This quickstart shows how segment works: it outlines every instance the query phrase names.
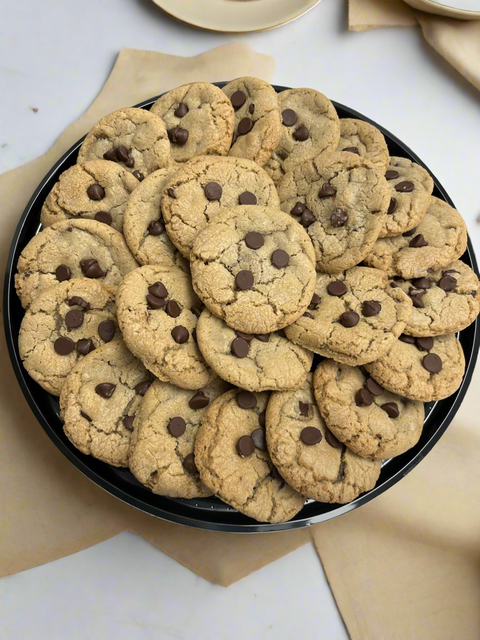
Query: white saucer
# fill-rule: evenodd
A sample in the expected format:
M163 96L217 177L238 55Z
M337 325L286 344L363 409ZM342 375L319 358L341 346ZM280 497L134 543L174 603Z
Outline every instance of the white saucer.
M417 9L430 13L465 20L476 20L480 19L480 0L404 0L411 6Z

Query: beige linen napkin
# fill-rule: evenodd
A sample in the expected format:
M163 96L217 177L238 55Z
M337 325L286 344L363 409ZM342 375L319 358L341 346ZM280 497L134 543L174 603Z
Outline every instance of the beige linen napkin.
M379 27L412 26L420 25L426 41L441 55L461 74L476 87L480 90L480 21L465 21L438 16L415 10L400 0L349 0L349 29L355 31L362 31Z

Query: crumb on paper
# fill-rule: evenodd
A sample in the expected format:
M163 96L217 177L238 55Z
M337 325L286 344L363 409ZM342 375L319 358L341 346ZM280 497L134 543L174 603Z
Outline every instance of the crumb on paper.
M38 108L34 107L31 107L31 110L35 113L39 112L38 111Z
M8 145L8 143L4 143L0 145L1 148L6 148Z
M478 216L476 221L479 223L480 223L480 213L479 216Z

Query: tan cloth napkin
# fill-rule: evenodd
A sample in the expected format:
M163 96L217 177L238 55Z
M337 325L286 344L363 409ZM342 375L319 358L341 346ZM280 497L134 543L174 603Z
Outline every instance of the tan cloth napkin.
M355 31L362 31L379 27L412 26L420 25L426 41L456 69L461 74L476 87L480 90L480 21L465 21L433 15L415 10L400 0L349 0L349 29Z

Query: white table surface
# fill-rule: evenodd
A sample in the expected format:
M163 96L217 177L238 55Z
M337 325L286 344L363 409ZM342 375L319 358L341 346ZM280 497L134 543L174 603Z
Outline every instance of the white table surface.
M300 20L273 31L242 36L213 34L193 30L167 17L148 0L85 0L81 2L53 0L0 0L0 172L13 168L46 151L60 133L84 112L101 88L122 46L189 56L235 39L246 40L255 50L275 56L278 65L273 80L279 84L314 87L378 121L414 149L446 187L467 222L475 245L480 248L480 225L474 221L480 212L480 197L477 156L480 137L480 94L424 42L418 29L388 29L356 34L346 31L347 15L344 0L326 0ZM324 637L330 640L345 640L347 636L313 546L308 545L226 589L199 578L135 535L127 533L63 560L0 580L0 637L4 640L72 640L89 638L233 640L248 638L277 639Z

